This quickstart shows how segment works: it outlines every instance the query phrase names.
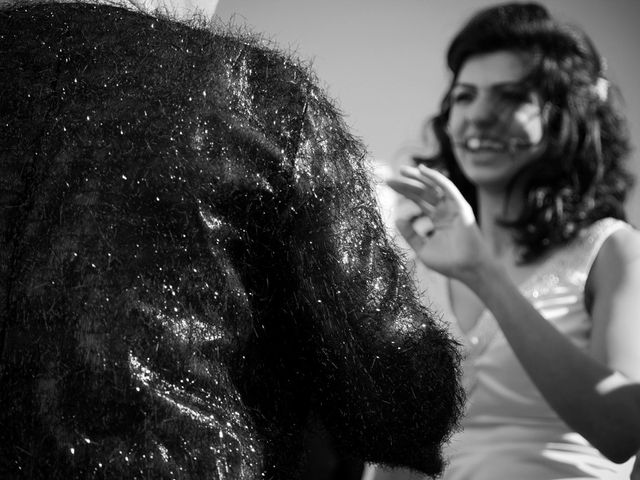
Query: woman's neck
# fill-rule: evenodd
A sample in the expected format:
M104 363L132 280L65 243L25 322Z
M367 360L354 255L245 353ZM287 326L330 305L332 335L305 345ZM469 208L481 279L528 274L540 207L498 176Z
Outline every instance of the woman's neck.
M502 225L499 220L514 220L520 212L523 206L522 195L518 195L518 192L512 191L509 196L504 189L498 190L483 189L479 188L477 189L480 223L480 228L485 239L491 247L494 254L498 257L503 257L506 255L513 255L516 247L511 229Z

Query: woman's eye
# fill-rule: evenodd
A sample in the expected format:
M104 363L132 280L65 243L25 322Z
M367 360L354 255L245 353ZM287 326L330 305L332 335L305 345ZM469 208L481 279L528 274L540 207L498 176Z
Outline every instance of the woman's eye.
M500 97L505 101L513 103L522 103L526 102L530 100L530 95L528 91L520 90L504 90L500 93Z
M452 92L451 97L452 104L453 103L461 103L470 101L473 97L472 93L467 91L461 91L457 92Z

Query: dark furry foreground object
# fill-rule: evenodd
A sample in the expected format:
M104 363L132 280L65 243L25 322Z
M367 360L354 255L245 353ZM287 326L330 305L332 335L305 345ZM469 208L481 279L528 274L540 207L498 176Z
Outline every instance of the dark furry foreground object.
M456 346L418 302L397 254L384 233L363 161L363 146L346 132L343 121L307 70L288 57L251 40L112 6L65 3L25 5L0 9L0 259L1 377L0 400L0 478L303 479L311 436L323 430L340 451L368 461L409 466L433 474L441 469L440 447L456 423L461 407Z

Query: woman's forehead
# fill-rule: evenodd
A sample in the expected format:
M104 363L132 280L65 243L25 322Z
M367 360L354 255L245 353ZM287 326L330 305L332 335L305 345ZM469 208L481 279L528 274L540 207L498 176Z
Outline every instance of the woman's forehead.
M476 55L469 57L462 66L455 82L458 85L467 85L480 87L489 85L521 83L531 71L532 66L531 61L531 56L525 53L506 50Z

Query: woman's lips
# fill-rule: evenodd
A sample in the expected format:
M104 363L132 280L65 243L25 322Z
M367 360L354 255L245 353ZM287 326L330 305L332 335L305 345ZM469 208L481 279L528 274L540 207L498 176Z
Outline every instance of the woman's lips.
M519 138L512 138L506 141L498 140L494 138L484 137L468 137L455 144L470 152L490 151L491 152L508 152L513 153L519 150L525 150L535 146L531 143Z

